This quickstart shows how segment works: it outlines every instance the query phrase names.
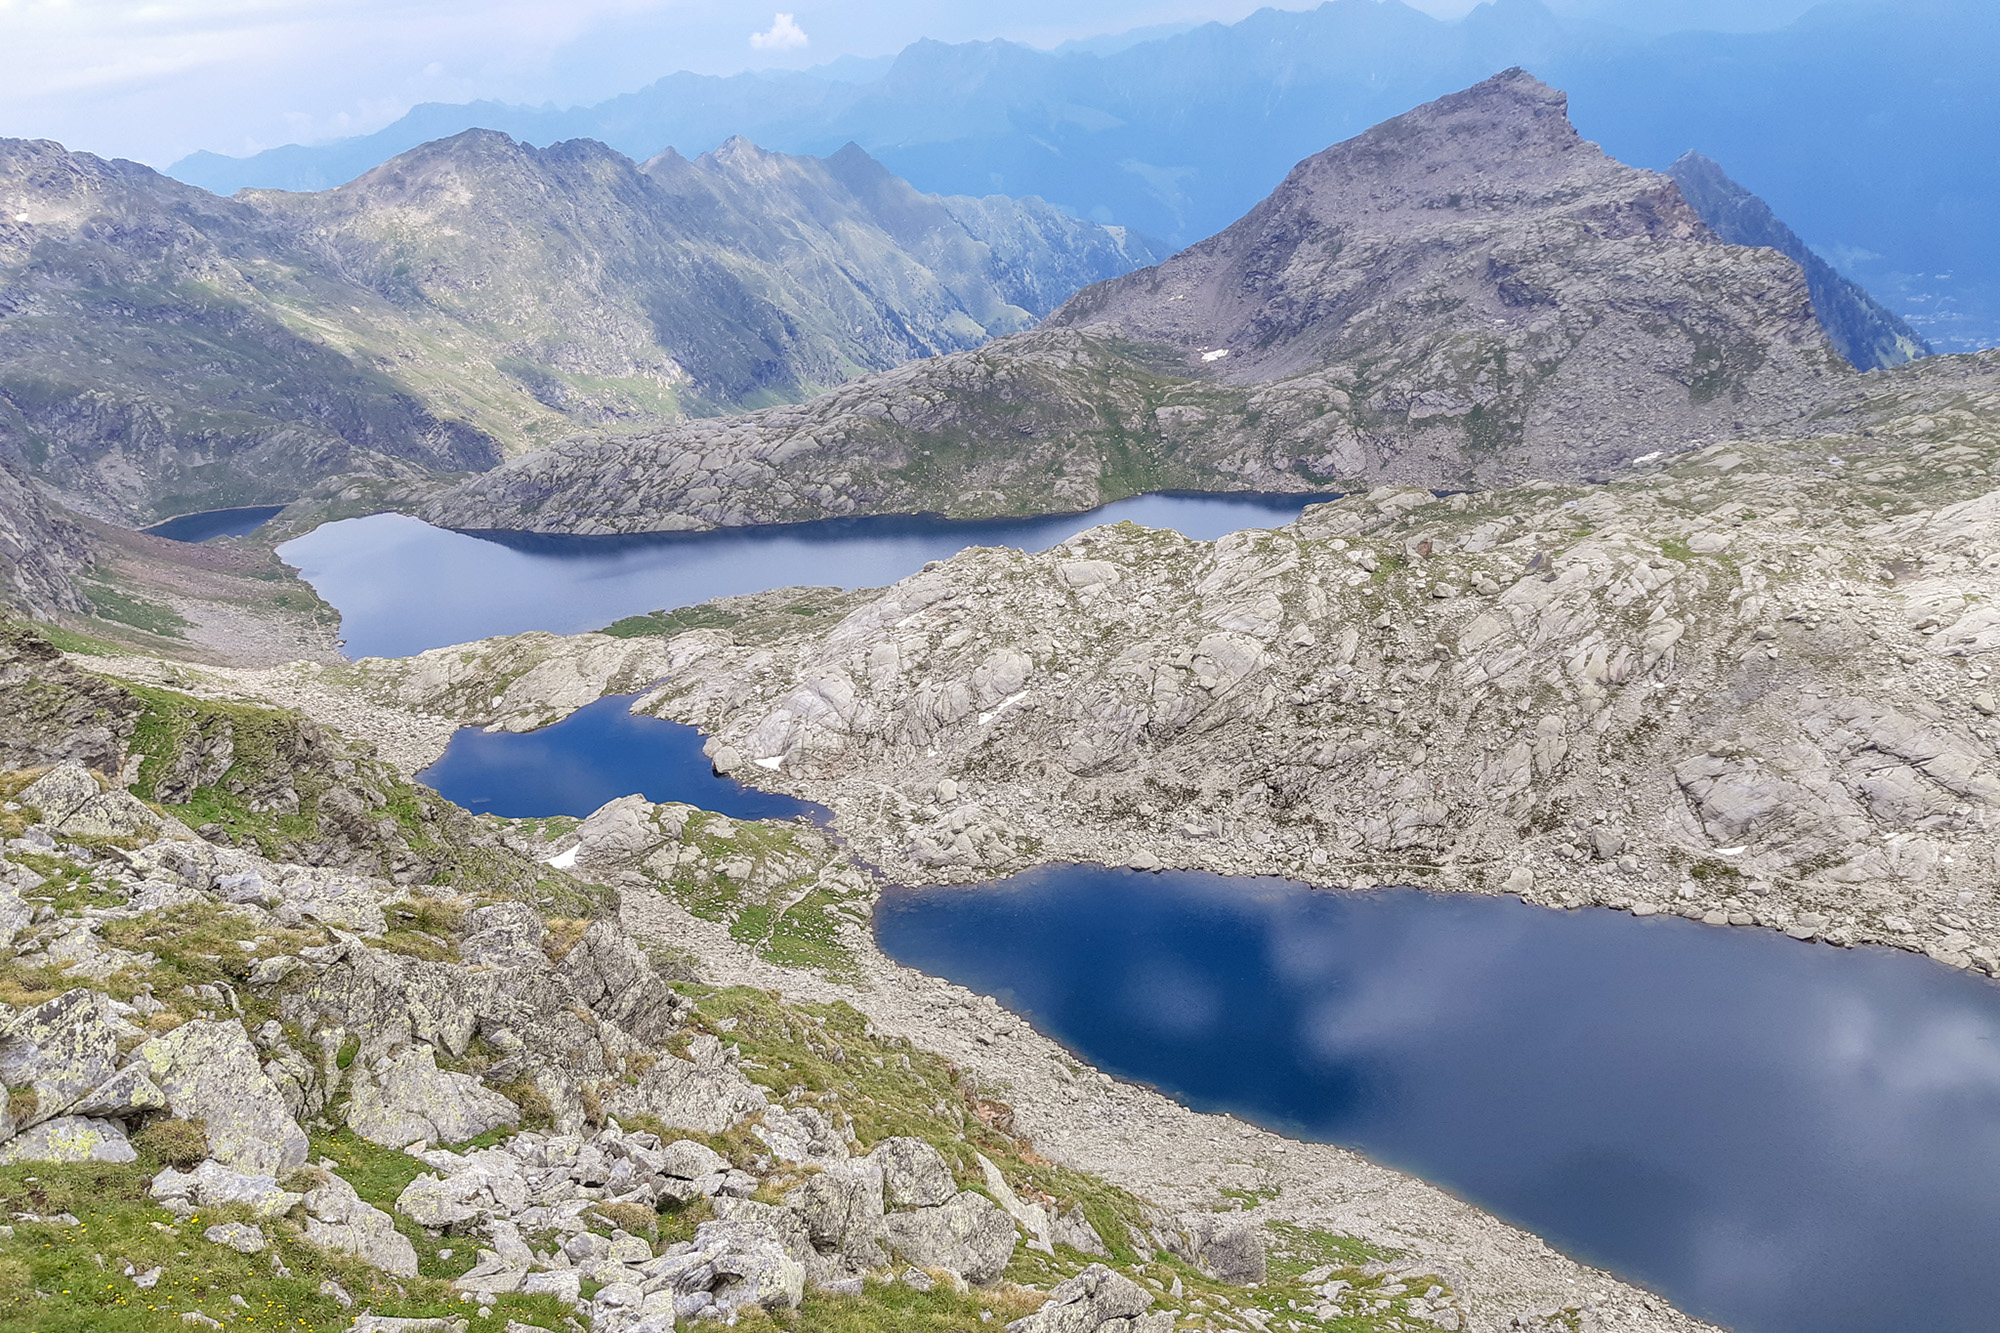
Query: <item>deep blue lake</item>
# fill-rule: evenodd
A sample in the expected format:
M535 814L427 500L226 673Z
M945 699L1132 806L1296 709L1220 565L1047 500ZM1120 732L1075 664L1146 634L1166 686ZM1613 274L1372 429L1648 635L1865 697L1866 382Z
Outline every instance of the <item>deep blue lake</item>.
M1344 1144L1455 1191L1587 1261L1653 1286L1685 1309L1748 1333L1849 1333L2000 1328L1991 1274L2000 1249L2000 986L1908 953L1799 944L1771 933L1601 911L1553 912L1502 899L1392 891L1358 894L1199 874L1052 866L983 888L890 889L877 911L877 938L893 958L996 997L1094 1065L1156 1086L1197 1109L1226 1110L1290 1134ZM338 578L389 577L357 632L406 637L399 651L526 627L496 622L536 611L546 628L581 628L626 614L784 583L884 583L1006 525L873 524L843 537L778 529L676 538L485 540L384 515L361 535L409 543L399 558L321 546ZM468 808L513 816L580 815L632 792L745 817L825 817L825 810L712 775L695 729L627 713L628 698L608 698L533 734L461 732L423 779ZM1116 516L1110 510L1010 532L1025 547ZM497 577L521 584L483 591L467 622L448 620L454 587ZM1167 525L1204 536L1198 517L1240 528L1248 519L1201 504Z
M2000 986L1904 952L1802 945L1773 933L1595 910L1561 913L1502 899L1392 891L1358 894L1193 873L1056 866L980 888L891 889L876 912L879 943L900 962L993 996L1101 1069L1152 1084L1196 1109L1226 1111L1292 1134L1343 1144L1451 1189L1581 1258L1652 1286L1691 1312L1750 1333L1990 1330L2000 1326L1993 1276L2000 1251Z
M242 536L254 531L281 512L284 505L246 507L208 511L179 516L143 529L145 533L187 543L197 543L224 536Z
M278 551L341 615L345 649L350 657L410 655L430 648L537 629L569 634L597 629L626 616L785 586L883 587L972 545L997 545L1040 551L1092 526L1127 520L1208 540L1241 529L1285 524L1322 496L1164 495L1133 497L1084 514L974 521L901 516L869 517L710 532L601 537L456 532L393 513L333 522L278 547Z
M695 727L627 712L634 696L608 696L543 729L526 733L486 732L476 728L458 729L441 758L417 776L440 794L473 812L515 818L587 815L610 800L636 793L656 802L679 801L739 819L787 818L802 815L824 822L829 813L823 807L785 795L765 792L714 774L701 749L705 738Z

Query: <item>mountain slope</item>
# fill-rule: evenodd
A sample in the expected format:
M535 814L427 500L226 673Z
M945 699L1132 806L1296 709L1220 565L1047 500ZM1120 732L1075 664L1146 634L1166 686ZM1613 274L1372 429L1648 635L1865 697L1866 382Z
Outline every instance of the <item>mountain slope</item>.
M1857 370L1889 368L1932 353L1928 345L1903 321L1856 284L1841 276L1773 213L1767 204L1728 176L1718 164L1698 152L1688 152L1668 169L1687 201L1719 236L1736 245L1772 247L1794 260L1805 273L1817 318L1838 350Z
M320 477L364 472L394 478L489 467L504 455L585 425L653 426L681 414L785 401L909 359L963 349L1031 324L1077 287L1158 257L1146 241L1125 231L1072 220L1038 201L924 197L853 148L825 161L782 157L737 140L691 163L670 151L641 166L599 144L575 141L540 150L482 130L419 148L332 192L250 192L225 201L136 165L65 152L56 144L0 140L0 359L0 447L79 510L122 520L291 498Z
M208 157L175 165L189 179L216 188L343 180L417 142L478 124L542 142L585 134L637 154L669 142L700 149L739 132L780 150L824 153L851 139L923 190L1033 195L1185 244L1223 228L1271 190L1300 158L1388 116L1518 63L1571 92L1580 130L1624 161L1661 170L1691 145L1724 162L1812 245L1878 294L1942 350L1966 350L2000 340L2000 197L1980 146L2000 134L2000 9L1983 0L1842 0L1776 28L1805 6L1566 4L1558 15L1537 0L1498 0L1445 23L1394 0L1334 0L1303 12L1264 9L1232 25L1209 24L1105 53L1046 53L1004 43L914 43L874 83L845 83L811 72L708 78L682 73L587 108L425 105L375 136L237 160Z
M1799 268L1779 253L1726 245L1703 225L1667 178L1621 166L1574 133L1560 94L1515 70L1397 118L1301 163L1278 191L1230 229L1156 266L1084 290L1033 332L859 381L813 402L636 437L571 442L523 458L420 503L424 518L453 526L591 532L669 529L926 509L966 515L1082 508L1148 488L1316 490L1394 480L1461 489L1532 477L1588 477L1644 452L1800 416L1850 379L1817 326Z

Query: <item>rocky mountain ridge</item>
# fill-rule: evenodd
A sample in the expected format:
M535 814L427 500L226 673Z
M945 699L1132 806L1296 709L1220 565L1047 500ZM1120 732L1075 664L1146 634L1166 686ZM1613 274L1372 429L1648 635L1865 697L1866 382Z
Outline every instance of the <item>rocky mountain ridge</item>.
M1927 360L1822 416L1812 437L1733 440L1636 466L1604 485L1544 483L1448 496L1393 486L1311 509L1293 526L1205 543L1127 525L1094 530L1039 556L999 549L962 552L827 624L690 631L667 640L669 680L645 706L710 732L717 766L833 807L855 848L900 880L951 881L1053 858L1281 874L1316 882L1421 884L1779 929L1802 939L1887 943L2000 975L2000 904L1989 891L2000 775L1991 670L1994 471L2000 460L2000 369L1991 357Z
M1905 322L1855 283L1840 274L1773 213L1767 204L1728 176L1719 164L1697 152L1688 152L1667 168L1687 201L1719 236L1733 244L1771 247L1793 259L1805 273L1817 318L1848 363L1861 370L1886 369L1931 354L1933 349Z
M1036 201L924 197L851 148L826 159L785 158L737 140L693 162L668 152L642 166L588 141L535 149L477 130L414 150L338 190L310 196L258 191L223 200L140 167L24 140L0 142L0 451L78 511L127 522L206 508L286 501L329 474L402 479L489 467L508 453L584 425L636 427L698 412L798 398L861 373L976 344L1031 323L1078 286L1158 256L1141 237L1069 218Z
M1277 193L1228 230L1156 266L1085 289L1032 332L857 381L808 403L636 436L564 442L447 489L410 495L401 503L444 526L590 533L665 530L924 509L962 516L1083 508L1146 489L1346 490L1391 481L1453 489L1600 474L1641 453L1797 419L1848 388L1854 376L1822 336L1799 268L1777 252L1726 245L1705 227L1668 178L1621 166L1575 134L1561 94L1515 70L1392 120L1303 162Z

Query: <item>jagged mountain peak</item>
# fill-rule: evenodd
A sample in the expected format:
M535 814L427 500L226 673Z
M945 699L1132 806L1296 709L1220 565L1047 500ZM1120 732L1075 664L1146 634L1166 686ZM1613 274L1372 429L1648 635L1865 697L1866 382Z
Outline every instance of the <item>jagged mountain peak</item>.
M1395 446L1490 460L1523 445L1549 467L1555 452L1588 471L1668 441L1782 416L1841 368L1816 322L1800 269L1783 255L1724 244L1687 203L1671 178L1621 164L1575 131L1564 94L1517 68L1393 118L1299 163L1274 193L1227 229L1163 262L1079 293L1049 318L1050 326L1098 330L1150 346L1194 375L1247 386L1316 376L1350 408L1359 437L1437 436L1435 444Z

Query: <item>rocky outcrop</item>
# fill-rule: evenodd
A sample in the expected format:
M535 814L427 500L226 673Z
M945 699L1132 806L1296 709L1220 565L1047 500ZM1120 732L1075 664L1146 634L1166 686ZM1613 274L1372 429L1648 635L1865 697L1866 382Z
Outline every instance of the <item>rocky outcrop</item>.
M644 435L578 439L533 452L415 504L418 514L440 525L592 533L695 529L862 513L935 511L962 516L1083 509L1146 489L1334 490L1397 482L1464 490L1526 479L1597 477L1646 452L1801 418L1848 389L1854 377L1820 333L1799 267L1780 253L1725 244L1684 201L1671 178L1622 166L1574 131L1561 94L1516 70L1398 117L1300 163L1273 194L1233 226L1159 264L1081 291L1034 331L869 377L806 403Z
M942 1204L890 1213L884 1223L891 1247L910 1262L923 1267L948 1270L977 1285L992 1281L1003 1271L1013 1255L1018 1238L1013 1220L986 1196L972 1191L963 1191Z
M643 706L700 726L742 755L756 779L830 806L894 878L938 881L1015 868L1035 857L1282 874L1323 883L1410 883L1683 913L1845 941L1890 943L2000 971L2000 923L1977 875L1995 853L1990 819L2000 782L1989 739L1992 574L1980 562L2000 544L1988 482L2000 397L1990 359L1927 358L1820 423L1835 435L1716 444L1590 487L1545 485L1448 495L1392 486L1309 509L1295 525L1203 543L1125 525L1088 532L1045 554L973 549L897 585L832 628L738 646L713 633L675 640L682 669Z
M201 1123L212 1159L242 1172L273 1175L304 1164L309 1144L274 1085L263 1071L254 1048L241 1023L195 1020L140 1045L134 1057L149 1079L161 1089L171 1114Z
M305 1211L304 1236L308 1241L330 1252L352 1255L385 1272L401 1276L416 1276L419 1262L411 1241L396 1230L392 1216L360 1199L350 1184L329 1171L322 1181L305 1191L301 1201Z
M414 1044L372 1066L358 1062L351 1076L346 1124L365 1140L396 1148L416 1142L459 1143L520 1119L518 1109L509 1099L484 1087L475 1077L438 1069L433 1048Z
M1038 1311L1007 1326L1009 1333L1168 1333L1176 1326L1172 1312L1150 1312L1154 1296L1136 1282L1097 1263L1081 1273L1058 1284Z

